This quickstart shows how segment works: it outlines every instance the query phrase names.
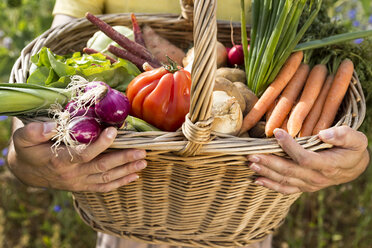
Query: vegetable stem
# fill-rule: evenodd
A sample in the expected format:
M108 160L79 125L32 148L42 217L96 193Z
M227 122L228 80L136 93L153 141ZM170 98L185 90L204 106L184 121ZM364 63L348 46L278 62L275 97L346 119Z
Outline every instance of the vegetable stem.
M314 49L326 46L333 45L338 43L345 42L360 38L365 38L371 36L372 36L372 30L365 30L363 31L358 31L354 32L335 35L321 39L317 40L314 40L298 44L295 48L294 51L296 51Z

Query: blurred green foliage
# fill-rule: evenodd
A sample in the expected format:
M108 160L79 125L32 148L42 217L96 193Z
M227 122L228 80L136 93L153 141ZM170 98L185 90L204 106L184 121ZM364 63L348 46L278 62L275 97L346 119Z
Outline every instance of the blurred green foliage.
M94 247L96 237L95 232L82 222L74 210L70 193L46 189L36 189L27 187L14 178L4 165L4 159L10 135L10 119L0 117L0 244L0 248L45 247L68 247L77 248ZM367 248L372 246L372 165L356 180L350 183L326 189L316 193L304 194L293 206L284 224L276 233L274 239L274 246L283 248L290 247L350 247ZM7 82L12 66L23 48L31 41L50 27L52 19L51 14L54 0L0 0L0 76L0 82ZM328 15L333 16L333 20L342 20L346 29L372 28L371 20L372 0L323 0L329 6ZM360 53L366 53L371 46L369 42L361 46L349 46L350 51ZM370 88L372 83L368 82L366 89L367 96L371 94ZM366 132L371 132L371 128L364 126ZM367 73L363 82L369 78ZM372 108L369 104L369 112Z

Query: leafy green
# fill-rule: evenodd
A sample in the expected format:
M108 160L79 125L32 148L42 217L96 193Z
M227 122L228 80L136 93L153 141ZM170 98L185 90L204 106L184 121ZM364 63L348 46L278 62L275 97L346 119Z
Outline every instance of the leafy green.
M140 73L139 69L129 61L119 58L117 62L113 64L103 55L99 53L89 55L76 52L69 56L62 56L54 54L49 48L43 47L36 55L32 56L31 61L36 67L27 79L27 83L32 84L43 85L48 87L65 88L70 82L70 77L73 75L79 75L91 81L103 81L112 87L120 91L124 92L130 81Z

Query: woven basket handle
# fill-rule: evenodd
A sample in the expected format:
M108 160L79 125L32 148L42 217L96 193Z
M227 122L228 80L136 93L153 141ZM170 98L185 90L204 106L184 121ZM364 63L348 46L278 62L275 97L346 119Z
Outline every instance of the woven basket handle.
M182 127L183 133L189 142L181 152L179 153L184 156L196 155L202 146L210 141L210 134L212 120L211 115L212 99L212 95L217 67L216 65L217 55L216 51L217 39L217 25L216 16L217 0L194 0L193 20L194 50L194 58L191 75L192 75L190 110Z

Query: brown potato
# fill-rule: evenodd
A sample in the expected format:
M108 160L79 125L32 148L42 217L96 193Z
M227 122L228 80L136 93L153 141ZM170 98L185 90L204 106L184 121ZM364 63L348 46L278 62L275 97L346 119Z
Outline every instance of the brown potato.
M236 87L243 97L245 101L245 109L243 112L244 117L253 107L258 100L258 98L247 86L247 85L241 82L233 82L234 86Z
M231 81L232 82L241 82L245 83L246 81L246 75L244 71L240 69L236 68L220 67L222 68L217 69L216 76L217 77L223 77Z
M221 77L217 77L215 81L214 89L212 90L217 91L224 91L230 96L231 96L235 97L239 104L242 111L243 112L244 112L246 108L246 104L245 100L243 96L237 87L229 80L225 78Z

